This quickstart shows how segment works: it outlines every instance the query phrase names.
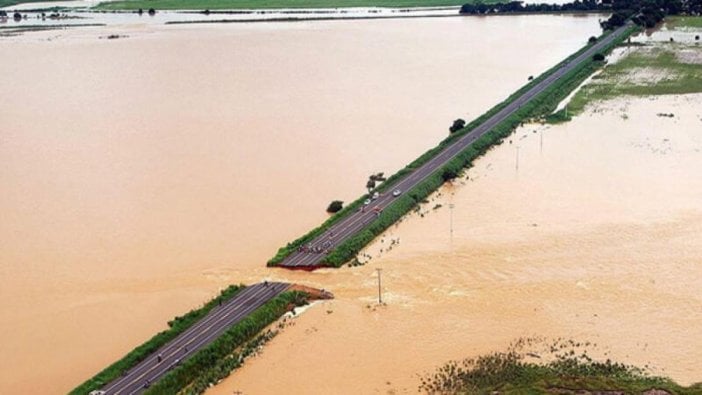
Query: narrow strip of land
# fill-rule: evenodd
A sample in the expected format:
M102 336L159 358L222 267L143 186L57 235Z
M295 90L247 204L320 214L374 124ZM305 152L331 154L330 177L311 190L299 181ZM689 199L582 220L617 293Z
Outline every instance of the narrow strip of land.
M522 106L547 89L566 74L573 70L581 63L587 60L621 36L632 25L626 24L617 29L583 52L579 56L563 65L484 122L449 146L433 158L386 190L390 191L398 190L402 193L408 192L467 148L475 141L519 110ZM278 265L286 268L311 269L324 265L324 258L331 250L366 227L377 217L378 213L393 203L396 196L390 193L386 193L373 201L369 207L350 214L340 221L332 226L306 246L292 253Z
M291 284L267 282L247 287L221 306L215 307L208 315L171 341L163 346L119 378L105 386L102 390L104 394L119 394L128 395L141 393L171 370L193 355L216 339L229 328L242 320L267 302L288 289Z

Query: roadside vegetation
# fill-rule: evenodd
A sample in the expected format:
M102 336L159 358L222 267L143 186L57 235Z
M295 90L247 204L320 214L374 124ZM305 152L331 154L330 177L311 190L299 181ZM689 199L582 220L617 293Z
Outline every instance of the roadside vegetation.
M119 1L100 3L97 8L103 10L132 10L154 8L161 10L226 10L249 9L265 9L288 8L298 9L309 8L337 8L360 7L390 7L394 8L411 7L425 7L458 6L463 4L466 0L123 0ZM497 0L482 1L488 3L496 2Z
M450 362L439 368L435 373L423 378L418 391L433 394L580 394L618 394L683 395L702 394L702 383L684 387L667 378L648 375L645 370L609 360L597 361L590 357L584 344L568 341L561 341L553 344L547 354L524 353L513 345L506 351L489 354L474 358Z
M69 393L71 395L84 395L94 390L98 390L108 383L118 378L125 372L146 358L162 346L170 341L189 328L206 315L216 306L230 299L243 289L244 285L232 285L225 289L216 297L199 308L191 311L168 322L169 329L163 331L157 334L96 375L80 385Z
M244 358L252 353L271 333L267 332L260 336L258 334L292 308L306 304L308 300L308 294L298 291L289 291L281 294L266 303L244 319L230 328L212 343L199 351L161 379L144 392L145 395L199 394L204 393L206 389L226 377L243 363Z

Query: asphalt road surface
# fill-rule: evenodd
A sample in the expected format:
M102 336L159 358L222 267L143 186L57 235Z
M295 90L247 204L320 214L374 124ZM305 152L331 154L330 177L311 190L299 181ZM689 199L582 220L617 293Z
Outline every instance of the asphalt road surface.
M221 306L216 306L203 318L177 337L156 351L121 377L102 388L105 394L120 394L125 395L138 394L146 390L147 386L153 384L171 370L219 337L224 332L233 325L239 322L265 303L289 288L290 284L269 282L256 284L245 288Z
M352 213L329 229L310 243L308 251L295 251L280 263L281 267L307 269L322 266L322 261L329 251L367 226L378 216L373 209L382 210L391 205L395 198L390 191L398 189L403 193L410 190L444 165L475 141L518 110L522 106L549 87L564 75L575 68L578 64L591 57L622 34L631 25L626 25L619 28L575 58L561 67L469 133L459 139L439 154L395 184L384 194L367 206L365 210ZM316 250L320 252L310 252Z

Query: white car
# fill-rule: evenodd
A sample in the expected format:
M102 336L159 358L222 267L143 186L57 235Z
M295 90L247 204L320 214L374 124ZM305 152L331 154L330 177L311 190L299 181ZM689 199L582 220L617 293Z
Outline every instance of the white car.
M402 192L400 189L395 189L397 190L394 190L392 194L394 197L398 197Z
M372 196L372 200L375 200L379 198L380 194L377 192L375 192Z
M370 204L371 204L371 200L370 199L366 199L364 202L364 206L365 204L366 206Z

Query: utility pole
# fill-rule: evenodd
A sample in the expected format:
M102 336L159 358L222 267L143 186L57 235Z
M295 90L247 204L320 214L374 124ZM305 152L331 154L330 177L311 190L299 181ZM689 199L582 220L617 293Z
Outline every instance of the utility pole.
M381 304L382 304L381 285L381 273L382 269L380 268L376 268L377 273L378 277L378 303Z
M453 237L453 214L454 204L452 203L449 204L450 214L450 239L452 243Z

